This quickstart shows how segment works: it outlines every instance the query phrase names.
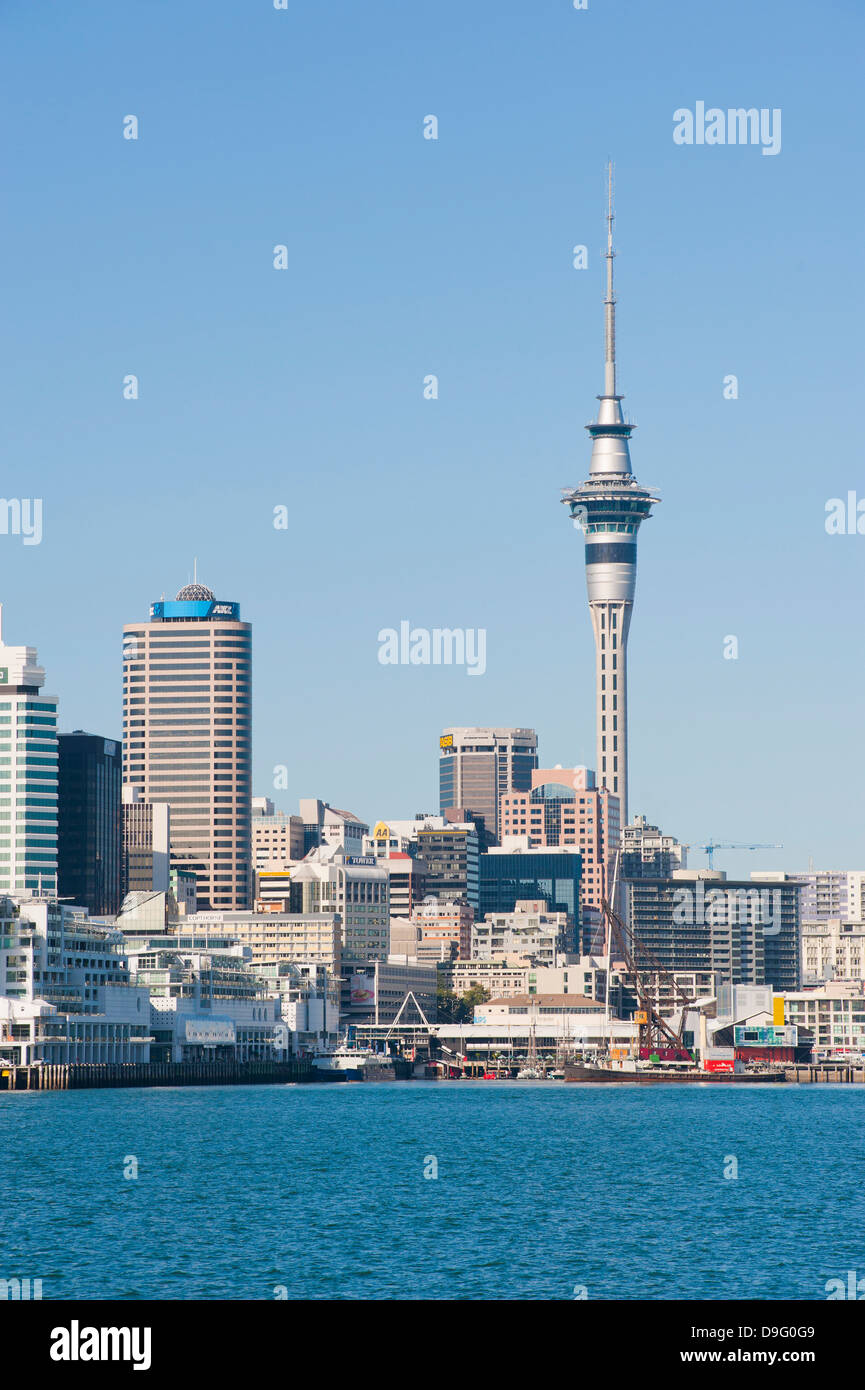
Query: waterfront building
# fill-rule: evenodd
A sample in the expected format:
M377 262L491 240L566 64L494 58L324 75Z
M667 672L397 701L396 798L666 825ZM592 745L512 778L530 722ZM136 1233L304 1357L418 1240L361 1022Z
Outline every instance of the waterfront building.
M565 912L550 912L546 902L517 900L513 912L499 913L491 912L471 927L471 955L473 959L484 960L507 957L521 957L534 966L555 966L563 954L575 954L577 949L576 935L573 917Z
M197 942L186 924L175 934L158 934L152 938L127 936L126 943L132 979L150 993L151 1060L155 1062L179 1062L230 1059L243 1062L254 1059L274 1059L284 1051L275 1031L279 1020L279 995L268 995L265 986L249 962L247 951L227 936L219 938L208 932L204 943Z
M800 930L801 948L801 981L804 986L836 980L865 981L865 921L821 917L811 920L802 921Z
M58 779L57 696L39 694L45 681L45 670L39 666L35 647L8 645L2 638L2 608L0 604L0 893L57 896Z
M306 962L281 961L257 967L256 972L263 981L267 993L279 999L280 1026L286 1031L285 1047L289 1055L296 1056L310 1053L321 1047L332 1048L339 1042L339 982L324 965Z
M629 880L646 877L655 878L668 878L676 871L687 869L687 847L679 843L674 837L663 834L657 826L648 824L645 816L637 815L632 823L623 829L620 874L623 880Z
M480 857L480 915L485 918L489 913L504 914L515 912L517 901L543 900L552 913L567 913L574 924L575 942L582 943L582 923L580 906L582 859L579 850L561 846L539 850L494 848Z
M346 854L341 847L323 846L311 851L297 868L292 870L293 904L304 914L338 914L342 925L342 950L345 955L357 961L386 960L389 949L389 878L386 870L371 857Z
M620 1049L623 1054L633 1055L638 1045L639 1030L636 1022L607 1017L602 1009L588 1012L550 1005L552 1012L532 1016L529 1012L483 1021L486 1005L478 1008L475 1022L453 1024L439 1023L434 1030L444 1053L484 1067L511 1066L523 1063L531 1056L549 1063L559 1063L574 1055L592 1055L609 1048ZM515 1002L511 999L490 1001L496 1005Z
M122 897L131 892L168 892L171 885L170 852L170 808L167 802L145 802L137 785L126 784L121 787L121 883Z
M630 924L636 965L652 970L658 966L671 971L716 971L722 983L771 985L778 991L797 988L799 980L798 885L785 878L765 878L753 874L750 881L729 881L723 871L675 870L671 877L642 877L630 881Z
M538 765L537 736L534 730L525 728L449 727L443 731L440 741L439 775L440 789L440 811L443 816L449 811L470 811L474 817L482 818L482 847L496 843L500 834L500 803L503 796L512 791L528 791L531 786L531 773Z
M597 788L594 771L583 767L557 768L533 770L530 792L508 792L501 801L502 847L508 849L522 847L531 849L570 846L579 849L582 857L581 899L584 934L603 943L604 935L601 919L603 898L611 895L615 856L620 847L620 818L619 799L605 788Z
M535 992L506 997L495 998L474 1007L474 1022L492 1024L501 1022L531 1020L539 1022L555 1017L568 1021L587 1016L596 1018L598 1013L598 1000L577 994L559 994Z
M806 1030L812 1036L815 1056L819 1057L834 1053L851 1053L857 1056L865 1056L865 994L862 981L835 981L820 988L784 993L784 1018L801 1031Z
M612 172L610 168L607 225L604 388L595 422L587 426L592 442L589 478L575 489L566 489L562 500L584 536L587 590L596 648L596 768L601 785L619 797L622 824L628 824L628 753L627 642L635 594L638 530L659 499L635 480L628 445L634 427L623 415L616 377L615 300L613 289L613 233Z
M437 969L435 963L424 963L405 957L389 957L385 960L343 959L341 998L341 1016L343 1023L348 1025L369 1024L392 1024L405 1004L402 1021L413 1022L419 1017L416 1006L406 1002L410 993L428 1021L434 1022L437 1016Z
M170 804L171 867L195 872L201 906L241 910L249 905L252 889L250 855L251 784L251 625L241 621L238 603L217 601L211 590L195 582L181 589L175 600L151 603L149 622L126 624L123 645L124 782L137 787L144 800Z
M16 1064L148 1062L150 1042L149 999L147 989L134 987L120 934L115 930L89 922L86 910L50 899L21 898L17 901L0 897L0 1055Z
M251 823L253 868L257 871L268 871L285 869L304 858L304 826L301 816L275 811L272 800L265 797L253 797L252 802L252 814Z
M76 730L58 737L58 890L60 897L85 907L92 916L111 915L117 912L121 902L122 836L121 811L122 758L120 744L114 740Z
M448 900L465 897L476 913L479 906L479 841L477 827L468 823L452 823L443 828L424 828L417 832L417 856L424 878L424 896Z
M416 907L412 915L412 921L420 929L421 935L420 959L450 960L458 957L467 959L471 955L472 927L474 920L473 908L466 897L444 898L429 898Z
M811 922L832 919L841 919L851 923L865 922L865 871L822 871L790 875L791 880L800 884L800 919Z
M328 803L317 799L301 799L299 803L301 820L303 825L303 856L307 855L310 850L320 847L341 848L348 856L363 856L364 837L369 833L369 826L352 813L331 807Z

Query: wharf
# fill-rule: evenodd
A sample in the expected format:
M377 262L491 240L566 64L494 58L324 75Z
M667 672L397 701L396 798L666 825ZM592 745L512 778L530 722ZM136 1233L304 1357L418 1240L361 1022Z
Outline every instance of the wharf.
M100 1088L150 1087L310 1083L331 1079L315 1070L307 1059L278 1062L259 1060L243 1062L225 1060L208 1062L100 1064L73 1063L17 1066L0 1069L0 1090L70 1090Z
M800 1083L829 1083L833 1084L848 1083L865 1084L865 1066L846 1064L835 1065L823 1063L810 1063L790 1066L786 1067L786 1077L788 1081Z

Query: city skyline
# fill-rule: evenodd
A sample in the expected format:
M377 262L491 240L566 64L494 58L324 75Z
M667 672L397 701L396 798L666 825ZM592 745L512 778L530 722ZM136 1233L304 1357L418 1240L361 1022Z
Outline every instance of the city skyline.
M44 499L41 544L0 535L8 640L36 645L60 704L61 727L120 737L118 632L191 577L191 559L220 592L236 594L257 630L254 790L290 810L301 795L317 795L371 818L436 807L436 739L447 724L533 726L543 764L595 764L590 635L573 535L549 500L581 471L586 398L597 388L605 156L617 160L623 385L640 429L639 477L665 497L641 550L640 619L631 634L631 809L680 838L783 842L784 851L718 858L724 869L844 867L861 859L856 790L865 775L856 699L865 660L849 637L861 616L865 540L825 530L826 502L858 488L847 386L861 363L858 280L828 297L824 260L856 266L861 188L848 176L858 119L853 92L861 20L841 4L833 10L839 58L833 74L813 62L812 10L803 4L727 5L711 46L694 52L687 5L670 6L665 26L647 9L542 7L502 0L493 35L481 17L444 2L434 24L408 13L398 40L384 15L361 16L344 2L303 19L312 65L283 81L291 16L263 12L245 25L226 9L208 31L181 10L167 55L160 20L96 4L88 15L6 17L21 56L0 101L22 132L5 159L9 197L29 215L1 231L10 327L0 378L7 495ZM486 673L380 666L375 634L402 621L487 631ZM784 110L783 147L773 159L754 149L676 144L674 112L704 103ZM202 110L193 75L202 61L229 103ZM103 23L130 54L122 73L107 63ZM44 104L26 77L36 60L54 100ZM139 115L139 140L122 138L126 113ZM288 272L273 269L276 244L290 248ZM422 138L427 113L438 114L438 141ZM82 44L83 68L69 72L70 43ZM272 789L277 765L288 768L288 792ZM122 397L128 373L141 383L138 400ZM273 528L274 507L289 508L289 529ZM439 376L438 400L422 395L427 374ZM723 659L727 636L738 638L738 659ZM738 399L723 396L727 375L738 377ZM833 451L825 457L825 419L832 414ZM614 69L590 56L616 49Z

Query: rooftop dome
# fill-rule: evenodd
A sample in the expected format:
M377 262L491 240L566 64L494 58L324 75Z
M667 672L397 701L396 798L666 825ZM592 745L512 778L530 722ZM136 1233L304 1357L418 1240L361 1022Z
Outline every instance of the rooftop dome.
M214 601L215 597L214 593L206 587L196 582L185 586L176 594L176 601Z

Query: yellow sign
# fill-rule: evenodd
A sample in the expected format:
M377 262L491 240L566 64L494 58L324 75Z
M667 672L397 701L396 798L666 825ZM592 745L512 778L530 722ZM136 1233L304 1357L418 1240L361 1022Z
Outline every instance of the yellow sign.
M374 827L373 832L373 838L376 840L388 840L390 836L389 826L380 820Z
M444 735L440 737L440 748L452 747L454 742L453 735L449 734L450 735Z
M784 1011L784 1000L783 996L773 996L773 1025L778 1026L784 1026L785 1022Z
M643 1010L639 1010L635 1012L634 1019L638 1025L646 1025L648 1022L648 1012Z

